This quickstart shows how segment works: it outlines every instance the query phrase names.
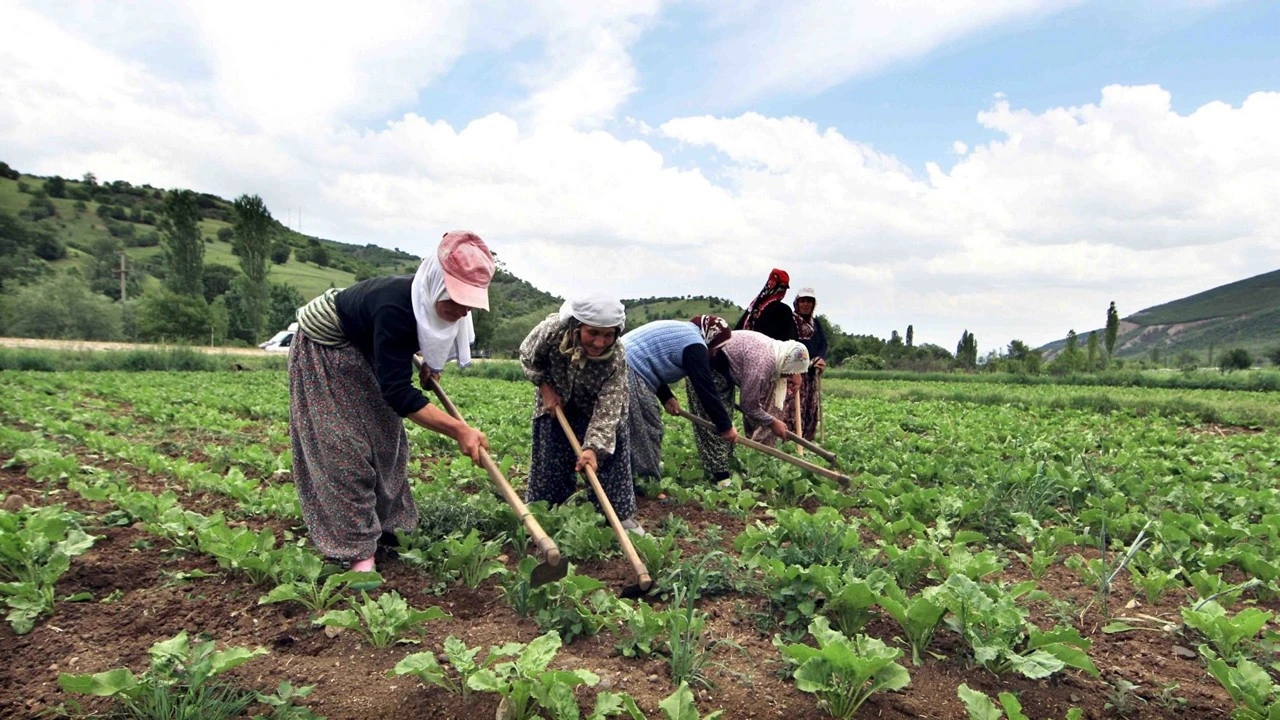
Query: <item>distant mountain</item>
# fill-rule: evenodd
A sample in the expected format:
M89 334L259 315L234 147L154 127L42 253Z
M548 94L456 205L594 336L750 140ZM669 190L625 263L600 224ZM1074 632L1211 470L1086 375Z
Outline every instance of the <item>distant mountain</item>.
M1217 352L1236 347L1248 349L1256 354L1280 345L1280 269L1215 288L1174 301L1147 308L1122 319L1115 350L1116 357L1146 357L1154 350L1164 357L1186 351L1205 356L1211 345ZM1066 339L1061 339L1045 345L1041 349L1048 358L1065 348ZM1082 349L1090 331L1077 332ZM1100 327L1097 331L1100 342L1104 332Z

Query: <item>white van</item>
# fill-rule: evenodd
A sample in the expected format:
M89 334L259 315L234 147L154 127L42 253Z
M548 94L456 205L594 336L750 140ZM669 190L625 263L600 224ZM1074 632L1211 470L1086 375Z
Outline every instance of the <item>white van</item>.
M260 344L259 347L268 352L280 352L287 353L291 343L298 329L298 323L295 322L290 324L286 330L278 332L271 338L265 342Z

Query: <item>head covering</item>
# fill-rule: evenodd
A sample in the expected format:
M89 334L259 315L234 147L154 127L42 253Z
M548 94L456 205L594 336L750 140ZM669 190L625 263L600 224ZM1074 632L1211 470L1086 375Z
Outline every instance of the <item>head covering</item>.
M782 408L786 398L786 382L784 376L807 372L809 365L809 355L808 350L802 343L795 341L778 341L774 340L774 347L776 367L779 377L774 389L774 401L777 408Z
M583 368L588 361L598 362L611 360L617 345L616 343L599 356L590 356L582 345L578 330L581 325L603 328L616 328L619 336L625 327L625 309L621 301L601 293L595 293L576 298L567 299L562 305L559 311L560 320L572 320L561 341L559 348L560 353L567 358L572 366Z
M625 326L625 309L622 303L615 298L600 293L585 295L581 297L568 299L562 304L559 313L561 319L573 318L584 324L603 328L616 327L621 333Z
M789 276L786 271L775 268L771 272L765 285L749 306L737 325L736 329L743 329L752 330L763 309L768 305L785 297L786 292L789 287Z
M698 315L691 318L691 322L698 328L710 351L731 339L732 332L728 324L723 318L713 315Z
M800 314L799 301L806 298L814 301L814 308L816 312L816 296L813 288L801 288L797 293L793 302L794 318L798 339L805 341L812 339L815 333L815 317L812 311L807 315Z
M411 283L411 297L420 350L426 366L438 373L451 358L464 368L471 362L469 347L475 337L473 321L470 314L455 322L450 322L439 316L435 303L448 298L467 307L488 307L487 288L493 272L493 262L487 248L479 237L467 232L452 232L445 235L437 252L423 260ZM470 301L464 301L454 295L450 287L451 281L453 287L461 288L460 294ZM444 268L446 262L458 275L453 277ZM488 262L486 276L484 259Z
M457 303L468 307L489 310L487 289L493 277L495 266L491 253L481 238L469 231L452 231L445 234L437 250L437 259L445 274L444 283L450 298Z

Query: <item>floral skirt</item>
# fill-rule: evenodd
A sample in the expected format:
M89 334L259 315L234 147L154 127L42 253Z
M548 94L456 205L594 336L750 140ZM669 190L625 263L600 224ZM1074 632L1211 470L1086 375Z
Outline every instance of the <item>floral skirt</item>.
M410 490L407 469L409 446L402 419L383 400L372 366L354 346L335 347L318 344L299 331L291 344L289 356L290 408L290 429L293 463L293 477L309 536L323 555L336 560L352 561L374 556L380 536L398 529L410 531L418 524L418 512Z
M575 469L576 455L558 420L554 416L545 414L533 419L532 438L532 456L525 502L545 500L552 505L563 503L577 490L579 481ZM597 477L617 517L621 520L629 519L636 511L635 489L631 473L628 433L625 414L619 426L614 453L605 459L599 459ZM565 414L579 441L584 437L591 417L568 406ZM599 508L594 492L588 488L588 495Z
M630 442L631 470L634 478L645 477L659 478L661 473L661 456L664 431L662 408L657 396L634 370L629 370L628 383L629 407L627 424Z

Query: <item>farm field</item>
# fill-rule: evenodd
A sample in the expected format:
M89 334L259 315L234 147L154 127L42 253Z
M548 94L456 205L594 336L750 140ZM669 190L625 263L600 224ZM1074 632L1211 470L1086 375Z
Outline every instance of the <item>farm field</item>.
M149 649L184 632L246 651L217 677L284 703L249 705L263 717L305 717L279 685L315 688L297 704L327 718L492 718L502 695L533 687L529 717L766 718L1113 718L1280 717L1280 437L1275 393L1054 386L970 387L963 383L827 380L825 445L839 454L854 484L848 489L739 447L743 472L724 490L703 482L689 427L668 416L663 479L643 484L639 515L651 537L636 541L659 590L637 601L616 598L629 570L607 526L585 499L554 509L532 508L574 567L565 581L531 589L523 533L481 469L451 455L452 442L413 427L411 471L423 521L417 532L402 537L399 558L380 561L381 583L369 592L354 588L367 579L327 574L305 537L290 476L287 376L282 372L146 373L0 372L0 597L9 618L0 628L0 718L109 710L110 700L62 689L107 685L66 679L128 667L139 679L158 653ZM521 487L528 464L532 388L527 384L445 374L444 385L468 421L487 432L498 464ZM486 670L467 665L482 662L494 646L503 657Z

